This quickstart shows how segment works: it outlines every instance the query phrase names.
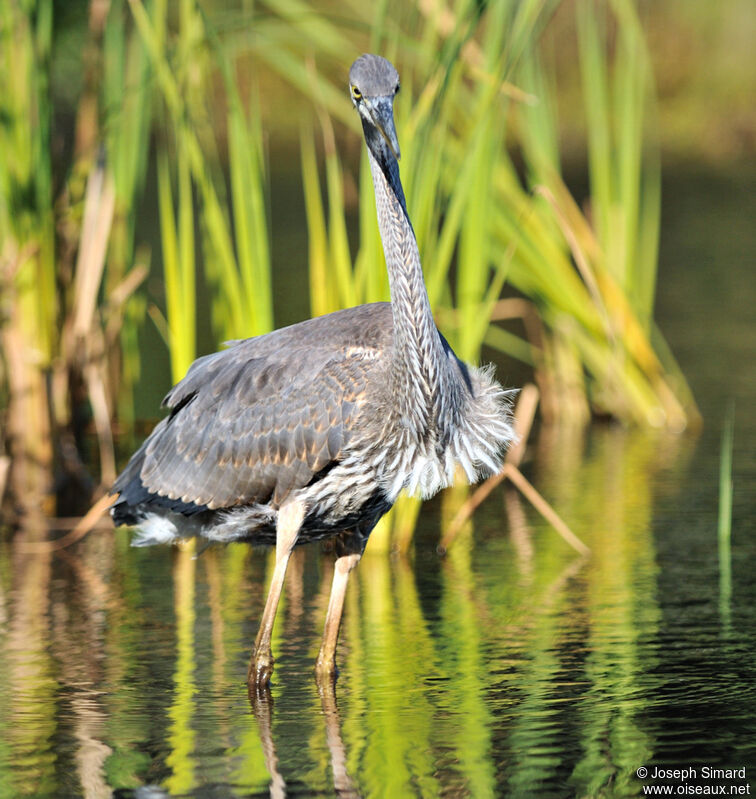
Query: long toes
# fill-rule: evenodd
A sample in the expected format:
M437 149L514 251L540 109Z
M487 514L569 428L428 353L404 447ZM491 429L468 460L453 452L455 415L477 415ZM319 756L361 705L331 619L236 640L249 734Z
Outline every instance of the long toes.
M319 680L330 680L331 682L335 682L338 676L338 671L334 658L328 659L319 657L315 666L316 678Z
M268 686L273 672L273 661L272 657L262 655L251 659L247 676L247 681L249 685L254 684L258 689L262 689Z

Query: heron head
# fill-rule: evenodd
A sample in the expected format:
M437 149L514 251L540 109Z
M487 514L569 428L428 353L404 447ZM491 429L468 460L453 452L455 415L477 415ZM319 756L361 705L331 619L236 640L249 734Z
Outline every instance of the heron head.
M350 96L355 107L360 114L368 145L379 160L386 147L397 160L401 157L393 116L393 101L400 88L399 75L393 65L386 59L376 55L366 54L357 59L353 64L349 73Z

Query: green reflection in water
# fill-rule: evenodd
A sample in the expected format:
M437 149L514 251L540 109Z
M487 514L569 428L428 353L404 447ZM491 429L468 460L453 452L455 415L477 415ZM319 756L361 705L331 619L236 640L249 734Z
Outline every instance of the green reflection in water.
M438 796L439 789L433 775L433 759L429 739L433 723L433 711L428 694L421 689L426 666L434 661L434 653L419 604L414 578L405 560L392 561L381 556L365 556L358 571L360 602L357 607L350 601L350 618L358 611L357 630L350 624L349 637L350 650L344 676L350 695L360 694L363 704L351 706L346 728L346 746L350 750L355 746L360 755L349 759L349 772L358 774L361 784L369 794Z
M109 569L110 600L104 637L106 691L103 698L107 718L106 733L112 752L105 762L107 785L133 789L144 782L151 760L146 748L151 735L161 741L165 734L165 704L169 698L153 694L153 707L146 707L140 687L152 680L162 686L160 665L163 658L169 663L173 661L173 636L158 637L149 620L170 617L170 573L156 567L168 562L168 558L150 559L149 578L140 561L149 559L149 552L136 554L130 546L130 536L126 530L114 531L112 539L113 554ZM163 586L163 591L150 591L149 586ZM151 605L151 611L145 609L145 604Z
M486 700L490 666L483 655L485 625L476 596L476 582L472 567L472 540L468 531L449 553L444 571L443 592L440 611L442 640L454 643L445 648L443 661L449 688L448 702L455 708L455 723L449 726L444 736L455 754L456 768L464 777L465 786L473 797L489 797L494 795L495 781L494 765L491 756L491 712Z
M174 566L174 592L177 644L177 657L174 678L174 698L169 713L168 743L171 751L165 761L173 773L165 782L167 789L174 794L186 793L193 788L195 783L194 770L195 732L192 727L192 719L195 708L194 697L196 692L195 679L195 637L194 633L195 617L194 603L195 597L195 548L193 544L179 548Z
M612 428L597 432L593 438L594 451L586 458L567 448L558 467L547 463L549 483L562 486L562 496L580 518L593 553L581 577L581 610L587 628L584 670L588 687L577 707L582 755L574 767L571 782L589 795L637 796L639 784L634 771L651 758L655 742L645 730L644 714L654 690L649 675L657 663L652 651L642 643L656 635L661 618L656 599L656 556L651 528L652 508L652 485L677 439L650 435L634 435ZM564 480L565 468L578 475L575 481ZM590 497L584 497L580 486L591 486Z
M203 631L212 643L212 652L206 654L206 667L201 670L202 681L199 690L215 698L204 711L211 716L215 734L210 737L211 747L222 751L224 756L216 759L214 778L220 783L230 783L240 790L249 792L262 790L269 780L257 727L250 713L241 679L245 670L252 639L245 625L252 605L261 605L263 597L263 558L254 564L249 547L236 544L223 549L211 549L201 555L199 561L207 580L210 629Z
M312 548L295 553L276 630L273 702L251 710L244 683L249 655L264 597L271 556L240 545L207 550L195 560L189 550L133 549L123 531L91 537L64 557L16 559L8 548L0 552L5 618L0 625L0 783L17 795L82 795L85 781L113 790L158 784L173 795L247 795L289 787L327 794L338 785L366 796L525 796L567 791L582 796L627 796L637 792L634 770L652 757L657 742L645 716L654 698L655 639L659 631L656 558L651 531L651 508L659 472L686 459L666 442L606 429L593 434L586 450L580 441L560 440L539 457L533 479L592 547L592 557L583 561L510 490L496 493L442 561L420 538L414 559L366 554L349 587L338 659L341 670L335 700L317 695L312 669L322 627L333 561ZM443 527L465 495L451 493L426 510L428 521L439 508ZM435 523L427 540L439 540Z
M3 609L7 615L2 620L0 637L1 655L0 739L3 743L0 753L0 796L48 796L56 785L56 755L54 739L57 726L55 665L50 654L49 619L51 560L48 555L37 556L20 553L18 544L27 540L25 531L19 533L12 547L3 548Z

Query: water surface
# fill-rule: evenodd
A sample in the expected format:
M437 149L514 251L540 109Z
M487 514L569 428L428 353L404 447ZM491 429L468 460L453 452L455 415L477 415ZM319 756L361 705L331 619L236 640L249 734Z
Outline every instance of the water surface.
M97 533L55 556L22 553L23 531L0 547L0 797L282 796L449 797L635 797L654 781L637 777L638 768L696 769L696 777L666 779L676 792L714 784L703 768L747 769L722 784L752 786L756 772L756 529L756 414L754 234L741 215L755 184L749 176L680 178L667 185L658 309L661 326L691 382L706 422L699 437L628 431L597 424L583 437L543 433L532 448L525 472L592 549L591 557L581 558L512 490L497 489L444 559L435 552L440 530L463 498L453 491L425 505L411 557L366 554L350 585L338 658L341 672L334 692L319 691L312 674L328 596L332 557L315 547L297 551L291 564L274 640L277 662L271 696L248 697L244 678L272 564L270 553L237 545L202 552L164 548L132 549L127 531ZM736 402L733 531L730 553L717 544L718 464L723 407Z

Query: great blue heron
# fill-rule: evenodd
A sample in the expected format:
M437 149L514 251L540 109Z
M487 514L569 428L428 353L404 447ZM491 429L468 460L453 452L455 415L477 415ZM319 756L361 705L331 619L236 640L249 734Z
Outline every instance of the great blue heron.
M274 571L248 674L250 683L266 686L272 673L271 633L289 556L295 545L333 536L337 555L324 633L316 667L319 675L334 675L336 645L349 573L359 561L372 528L394 503L402 488L427 498L451 483L458 463L470 481L498 469L503 451L513 437L508 397L489 371L462 364L435 326L424 282L417 244L408 215L398 167L399 149L393 116L393 100L399 89L399 75L390 62L376 55L363 55L350 67L349 92L362 123L374 184L378 219L390 284L391 302L363 305L302 322L261 336L232 343L228 349L198 359L163 401L170 411L134 455L111 489L120 495L111 510L115 523L140 527L136 543L168 542L190 534L217 541L241 540L277 546Z

